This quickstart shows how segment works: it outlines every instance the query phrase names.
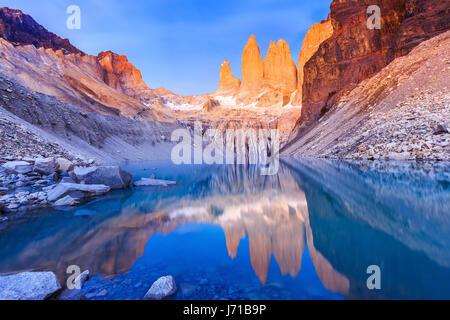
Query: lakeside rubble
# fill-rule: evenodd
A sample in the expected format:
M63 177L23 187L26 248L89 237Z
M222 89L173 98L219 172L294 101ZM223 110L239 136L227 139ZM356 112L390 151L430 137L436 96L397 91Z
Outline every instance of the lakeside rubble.
M160 180L154 176L140 179L132 184L133 175L118 166L106 166L96 165L94 160L67 159L57 156L44 158L0 156L0 223L8 220L8 214L23 213L32 210L49 207L68 207L80 205L93 198L104 195L113 190L127 189L131 186L140 187L167 187L178 183L174 181Z
M2 157L0 161L0 213L7 214L27 211L39 208L55 206L75 206L87 199L105 194L111 190L126 188L130 185L132 175L117 166L94 166L94 161L85 162L78 159L72 161L61 157L36 158L28 157ZM6 221L7 217L3 216L0 221Z

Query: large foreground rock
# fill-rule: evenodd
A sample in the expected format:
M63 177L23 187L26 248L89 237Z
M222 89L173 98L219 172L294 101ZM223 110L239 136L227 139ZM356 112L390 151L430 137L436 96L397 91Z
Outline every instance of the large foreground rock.
M88 197L102 195L110 191L110 187L103 185L88 185L82 184L64 183L60 183L48 193L48 198L47 200L52 202L65 197L69 196L75 199Z
M61 286L55 274L51 272L25 272L19 274L0 277L0 300L43 300L49 297L61 289Z
M157 300L161 300L170 296L174 294L176 290L175 280L174 280L173 276L168 275L170 276L165 276L160 278L156 281L153 284L146 294L145 297L147 299Z
M81 183L82 182L86 184L101 184L109 186L112 190L121 189L129 187L130 183L132 179L132 175L126 171L122 170L119 166L99 166L95 167L89 167L85 168L81 167L76 167L74 170L74 175L77 181Z
M23 161L11 161L6 163L2 166L8 173L21 174L25 174L30 172L34 169L30 163Z

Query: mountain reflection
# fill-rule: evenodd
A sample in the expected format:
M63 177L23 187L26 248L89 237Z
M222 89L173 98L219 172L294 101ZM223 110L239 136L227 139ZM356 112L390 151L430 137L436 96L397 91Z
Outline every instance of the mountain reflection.
M75 264L95 275L112 276L128 272L140 257L146 254L146 247L153 235L170 233L187 224L207 224L220 226L224 233L229 259L236 259L242 239L248 239L251 267L262 285L266 284L272 258L276 261L282 276L301 277L302 259L307 251L316 274L326 288L350 298L403 298L446 297L450 296L450 248L449 185L443 169L432 171L418 179L416 169L373 170L348 164L306 161L282 166L277 176L261 176L256 167L234 166L222 166L208 169L202 168L196 173L187 171L174 178L181 183L174 188L158 190L144 188L117 192L77 209L40 214L2 226L0 241L0 274L28 270L52 270L65 284L67 266ZM380 265L383 271L383 292L370 292L366 287L366 267L373 264ZM428 271L436 280L426 282Z

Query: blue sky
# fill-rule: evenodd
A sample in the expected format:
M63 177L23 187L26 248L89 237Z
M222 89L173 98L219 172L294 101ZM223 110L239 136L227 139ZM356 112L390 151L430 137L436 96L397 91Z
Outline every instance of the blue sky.
M311 25L328 17L330 0L154 0L19 0L3 0L0 5L24 11L49 30L64 38L68 38L75 46L89 54L96 55L102 51L110 50L119 54L125 54L132 63L142 72L144 80L152 89L161 86L183 95L200 94L215 91L218 85L220 66L224 59L229 60L234 75L240 78L241 72L241 56L244 46L251 34L255 34L263 56L265 56L271 40L285 39L290 46L294 61L297 62L302 40ZM66 8L73 3L81 7L81 30L69 30L66 26L67 15Z

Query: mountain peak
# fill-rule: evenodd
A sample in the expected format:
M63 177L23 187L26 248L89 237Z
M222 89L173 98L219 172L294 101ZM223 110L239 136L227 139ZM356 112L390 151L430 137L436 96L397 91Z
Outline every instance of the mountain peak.
M148 86L145 83L142 78L141 72L130 63L125 55L119 55L111 51L98 53L97 60L102 69L103 77L103 81L108 85L114 88L121 90L128 95L131 91L140 90L149 90Z
M264 68L259 46L257 44L255 35L251 35L244 49L242 56L242 86L247 89L258 88L263 84Z
M229 62L225 59L221 66L220 71L220 78L218 91L234 93L238 91L240 86L240 80L236 78L233 76Z
M297 70L296 65L291 56L290 48L286 41L281 39L276 43L271 41L269 49L264 60L264 77L265 83L271 87L285 89L292 92L297 88Z
M50 48L55 50L62 50L66 54L79 54L84 55L83 52L72 45L69 40L63 39L52 33L39 24L30 16L19 10L5 7L0 8L0 37L16 45L33 45L37 48Z

